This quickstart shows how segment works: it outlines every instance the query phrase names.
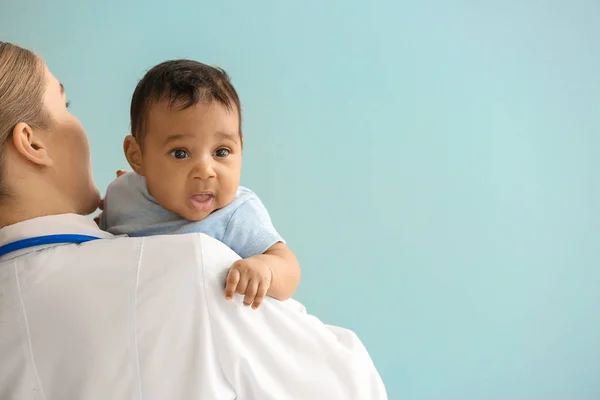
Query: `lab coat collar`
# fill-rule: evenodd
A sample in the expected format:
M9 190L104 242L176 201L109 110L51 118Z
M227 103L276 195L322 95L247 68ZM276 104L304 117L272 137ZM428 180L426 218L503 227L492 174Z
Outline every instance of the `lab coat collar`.
M93 236L103 239L115 237L111 234L100 230L93 220L84 216L73 214L62 214L35 218L4 227L0 229L0 246L17 241L34 237L58 234L77 234ZM38 249L52 246L54 245L44 245L21 250L0 257L0 262Z

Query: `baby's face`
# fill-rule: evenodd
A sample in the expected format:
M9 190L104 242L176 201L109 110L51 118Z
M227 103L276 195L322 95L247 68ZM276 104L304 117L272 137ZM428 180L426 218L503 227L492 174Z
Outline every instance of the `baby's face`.
M199 221L214 211L227 205L232 201L239 187L242 161L242 143L239 132L239 122L237 109L230 110L215 102L202 102L183 110L168 107L166 101L152 105L147 122L142 154L143 172L150 192L160 205L190 221Z

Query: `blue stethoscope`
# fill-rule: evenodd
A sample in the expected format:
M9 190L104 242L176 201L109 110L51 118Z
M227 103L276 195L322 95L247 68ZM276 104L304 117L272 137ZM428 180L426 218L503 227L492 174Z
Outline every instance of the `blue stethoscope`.
M10 253L25 249L44 245L57 244L79 244L100 239L99 237L76 234L55 234L53 235L39 236L20 240L0 246L0 257Z

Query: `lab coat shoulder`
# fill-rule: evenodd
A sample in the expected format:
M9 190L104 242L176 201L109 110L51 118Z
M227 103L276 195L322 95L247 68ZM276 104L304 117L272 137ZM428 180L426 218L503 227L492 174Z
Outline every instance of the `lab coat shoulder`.
M202 234L198 241L204 276L204 286L210 327L222 370L237 394L251 400L312 400L316 399L347 400L387 400L386 389L367 351L355 333L347 329L323 324L319 319L306 313L301 305L293 300L281 302L268 297L257 311L243 305L243 295L238 295L233 302L224 300L223 287L229 267L239 257L219 242Z

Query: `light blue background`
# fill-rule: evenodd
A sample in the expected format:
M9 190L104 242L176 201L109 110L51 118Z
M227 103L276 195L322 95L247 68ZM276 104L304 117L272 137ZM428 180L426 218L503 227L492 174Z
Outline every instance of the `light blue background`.
M231 74L243 100L246 149L243 181L263 198L277 226L299 256L305 274L297 297L326 322L354 328L366 343L393 399L600 399L600 160L600 3L596 1L275 1L159 1L3 0L0 9L0 38L33 48L45 57L56 76L64 82L76 113L91 136L96 180L104 189L117 168L126 166L120 146L128 130L129 100L136 82L147 68L168 58L187 57L222 66Z

